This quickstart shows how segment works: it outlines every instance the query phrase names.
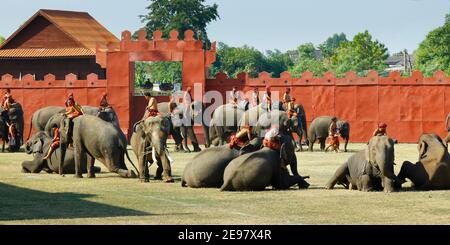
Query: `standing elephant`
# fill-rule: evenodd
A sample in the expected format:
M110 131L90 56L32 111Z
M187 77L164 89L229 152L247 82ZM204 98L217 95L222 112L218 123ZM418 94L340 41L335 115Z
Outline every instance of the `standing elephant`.
M56 149L52 156L48 160L44 159L45 155L48 151L52 143L52 138L42 131L40 131L27 141L25 149L27 154L33 154L33 161L24 161L22 164L22 172L27 173L39 173L42 171L49 173L59 173L59 163L61 156L61 152L60 148ZM67 149L65 159L63 165L63 172L69 174L75 174L75 161L74 159L73 148ZM87 165L85 161L81 166L82 173L87 173ZM94 172L98 173L102 170L98 167L96 167Z
M282 144L280 152L274 150L267 147L265 147L258 151L240 156L229 163L225 170L221 191L261 191L265 190L267 186L271 186L276 189L287 189L296 184L298 184L300 188L308 188L309 184L305 180L305 178L299 175L297 169L297 159L295 156L295 148L290 138L285 138L281 141ZM286 167L289 165L293 175L292 177Z
M298 125L294 130L298 137L298 146L300 151L303 151L302 144L302 139L304 138L307 145L309 144L308 138L307 123L306 114L304 108L302 104L295 104L294 109L297 115L298 123Z
M223 175L226 167L230 162L232 160L240 155L240 151L234 149L230 149L226 144L225 146L215 147L207 149L201 152L194 157L186 166L183 173L182 180L182 187L187 187L188 186L192 188L220 188L223 183Z
M245 112L243 109L234 106L230 104L226 104L218 107L214 112L210 124L209 133L212 144L216 146L226 144L227 139L234 133L236 133L238 129L238 125Z
M450 156L447 150L447 147L439 136L435 134L425 134L420 137L418 145L419 157L419 161L415 164L408 161L405 161L402 166L398 177L403 181L407 178L411 180L416 189L425 190L433 190L450 189Z
M104 121L96 116L87 115L83 115L73 119L72 142L74 150L75 162L75 177L82 178L81 166L87 161L88 178L95 178L94 167L95 160L98 160L106 166L110 172L116 173L125 178L137 178L136 174L131 170L127 169L124 156L129 157L127 150L127 141L123 133L118 130L110 123ZM69 143L69 137L67 133L69 130L69 123L67 119L63 119L60 123L61 139L61 153L60 166L63 165ZM60 174L63 174L62 168L60 167Z
M275 126L279 128L279 133L283 135L288 136L292 139L292 133L298 126L298 121L296 117L289 117L288 113L284 111L277 110L273 110L270 112L264 113L259 117L258 122L256 126L256 132L259 137L264 137L266 131L270 129L271 127Z
M161 116L156 117L150 117L143 121L137 123L134 128L134 132L131 138L131 145L138 160L139 176L140 180L148 183L150 179L149 166L155 162L158 166L156 173L155 179L162 179L166 182L173 182L171 175L171 160L167 148L167 141L170 131L170 121L167 117Z
M342 166L338 168L333 177L329 181L326 186L327 189L333 189L336 184L340 184L347 188L352 190L355 189L362 191L378 191L383 190L386 192L391 192L401 188L401 181L394 173L394 141L387 136L375 136L370 140L366 149L352 155Z
M176 146L175 151L184 151L182 142L183 142L182 136L181 133L181 126L182 114L171 114L169 110L170 107L174 108L178 107L176 103L168 102L161 102L163 103L158 103L158 110L162 115L163 116L168 118L170 122L170 134L175 142Z
M322 151L325 150L326 140L328 137L329 132L329 127L331 123L333 116L323 116L317 118L312 122L308 131L309 151L313 151L313 146L317 139L320 143L320 148ZM337 127L341 137L344 139L345 143L344 147L344 151L347 152L347 148L349 140L350 132L350 125L348 122L344 121L338 119L337 123Z

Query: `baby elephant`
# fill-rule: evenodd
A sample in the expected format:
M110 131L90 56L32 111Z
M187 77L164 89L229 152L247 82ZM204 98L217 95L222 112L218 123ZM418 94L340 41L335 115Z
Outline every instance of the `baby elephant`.
M386 136L376 136L371 139L367 148L353 155L340 167L339 167L334 175L329 181L326 186L327 189L333 189L336 184L340 184L349 189L356 189L362 191L379 191L384 189L385 192L391 192L400 188L401 184L400 180L394 175L394 141Z
M295 148L293 145L292 141L283 143L279 152L267 147L255 152L243 155L231 161L225 170L224 177L224 183L221 188L221 191L262 191L266 189L266 187L271 185L275 189L287 189L296 184L298 184L300 188L308 188L309 184L304 180L305 178L298 175L297 168L297 160L295 156ZM294 174L294 176L290 175L287 169L287 165L290 165L291 170Z
M447 150L447 148L442 141L440 137L435 134L425 134L421 136L418 144L419 156L419 160L416 164L406 161L403 164L400 172L398 176L401 180L410 179L413 183L416 189L425 190L429 190L450 189L450 156Z

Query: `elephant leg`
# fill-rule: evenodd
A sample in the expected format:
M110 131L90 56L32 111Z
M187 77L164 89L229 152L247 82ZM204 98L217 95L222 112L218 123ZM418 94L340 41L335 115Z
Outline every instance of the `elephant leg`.
M415 187L419 188L428 184L429 180L428 175L425 169L422 164L414 164L408 161L405 161L402 166L400 171L398 175L398 177L401 181L405 181L406 178L410 179L412 183L413 183Z
M223 126L218 126L220 127L216 127L217 135L217 136L219 140L219 145L222 146L226 144L226 139L224 130L225 130Z
M316 140L315 138L311 138L310 140L309 138L308 146L308 150L311 152L313 152L313 146Z
M75 178L83 178L82 173L81 167L83 160L86 161L85 153L82 146L81 142L77 141L74 141L74 151L75 169ZM61 166L62 168L64 167L62 166ZM60 171L61 173L61 168ZM87 166L87 163L86 164Z
M89 178L93 178L97 177L95 175L95 168L94 166L95 160L96 159L89 154L87 154L87 177Z
M158 180L163 180L163 174L164 170L163 166L161 162L161 159L159 159L157 165L156 173L155 174L155 178L153 179Z
M184 152L189 153L191 152L188 146L188 136L187 127L183 126L181 128L181 134L183 139L182 141L182 145L184 149Z
M22 164L22 173L32 173L36 174L41 172L43 168L43 164L40 164L35 161L37 160L32 160L34 161L24 161Z
M325 150L326 144L326 138L319 138L320 146L320 148L323 152Z
M197 138L195 134L193 126L189 126L188 128L187 126L187 133L192 144L194 148L194 152L199 152L201 151L201 147L200 149Z
M365 175L360 176L357 182L357 186L358 190L365 192L368 192L373 190L372 183L370 176L363 174Z
M211 144L211 142L209 134L209 127L204 124L203 125L202 127L205 141L205 148L210 148Z
M337 183L344 182L344 183L347 182L346 176L349 175L349 170L346 163L342 165L341 165L336 171L333 176L328 182L325 187L327 189L334 189L334 187Z
M280 172L280 180L278 184L273 186L277 189L281 189L284 190L288 189L296 184L299 184L299 188L301 189L305 189L309 187L309 184L300 176L291 176L287 170L283 169Z
M138 173L140 181L145 182L149 182L150 178L149 169L147 158L147 156L142 153L141 153L138 161L139 169L139 173Z
M345 138L345 142L344 149L345 152L348 152L347 147L349 142L349 138L347 138L349 137Z
M299 149L296 151L300 152L299 151L303 152L303 148L302 143L303 134L301 130L297 130L298 142L297 141Z

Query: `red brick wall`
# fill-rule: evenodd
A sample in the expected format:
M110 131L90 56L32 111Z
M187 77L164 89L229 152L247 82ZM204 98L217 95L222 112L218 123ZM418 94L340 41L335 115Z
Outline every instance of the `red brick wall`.
M309 124L316 117L324 115L334 115L351 123L351 142L367 142L380 121L388 124L388 134L401 142L416 143L422 133L435 132L442 137L447 136L443 121L450 111L450 77L446 77L443 72L438 72L432 77L424 78L420 72L414 72L411 77L401 77L398 72L393 72L387 77L379 77L376 72L371 72L365 77L359 77L353 72L348 72L344 78L337 78L331 73L327 73L322 77L315 77L309 72L304 73L301 78L293 78L286 72L279 78L271 78L268 73L261 73L258 78L250 78L245 74L240 74L236 79L230 79L224 74L218 74L215 79L207 79L205 91L214 90L221 91L224 96L226 91L230 91L233 86L237 86L245 92L259 86L261 94L266 85L270 85L273 91L279 91L280 99L287 87L292 88L292 94L298 101L304 105Z

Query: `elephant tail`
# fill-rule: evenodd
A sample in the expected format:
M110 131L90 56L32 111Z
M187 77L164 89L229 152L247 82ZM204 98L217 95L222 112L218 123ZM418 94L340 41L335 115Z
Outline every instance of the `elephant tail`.
M220 191L234 191L233 184L232 186L231 180L226 180L223 184L220 189Z
M136 171L136 173L139 173L139 171L131 159L128 153L128 151L126 147L125 148L125 154L128 160L134 168Z

